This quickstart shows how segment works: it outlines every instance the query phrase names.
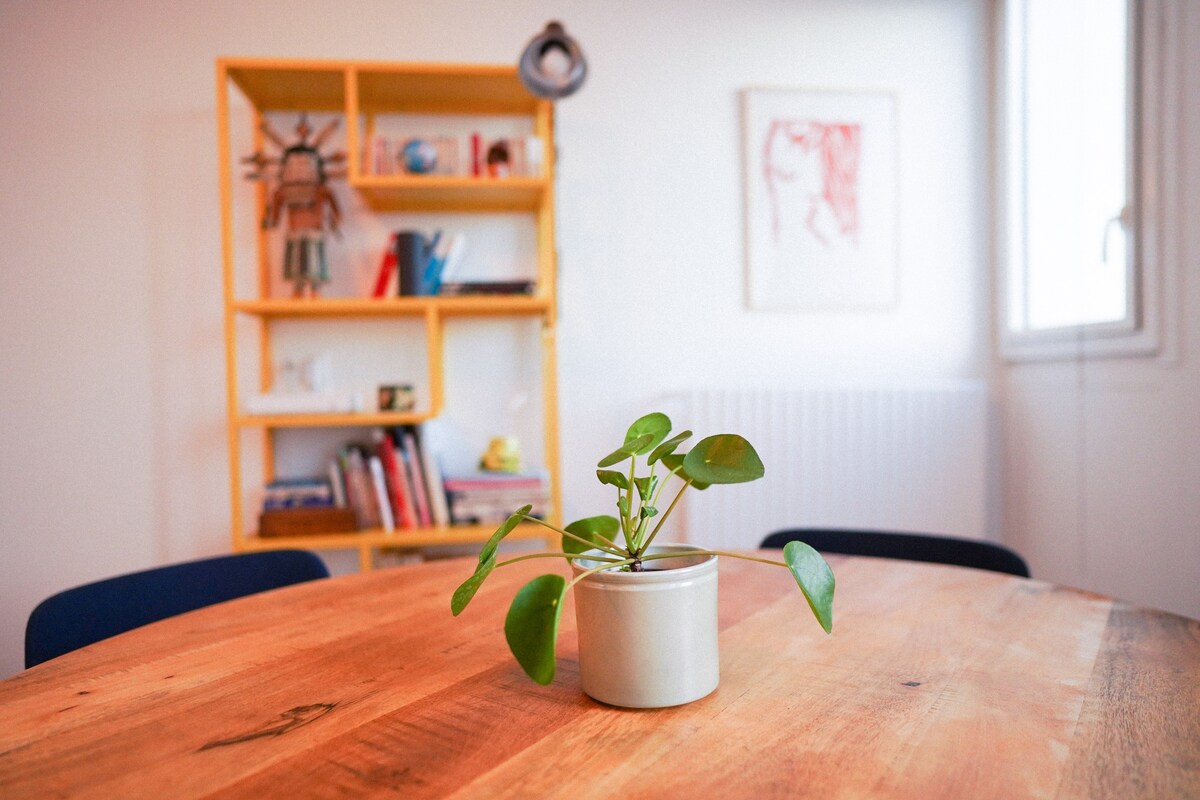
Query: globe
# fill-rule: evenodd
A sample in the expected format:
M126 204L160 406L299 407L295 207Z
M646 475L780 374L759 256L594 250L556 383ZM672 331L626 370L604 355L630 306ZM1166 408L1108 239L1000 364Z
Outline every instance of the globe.
M401 150L401 157L405 168L409 173L423 174L431 172L436 167L437 157L436 148L428 141L421 139L411 139L404 144Z

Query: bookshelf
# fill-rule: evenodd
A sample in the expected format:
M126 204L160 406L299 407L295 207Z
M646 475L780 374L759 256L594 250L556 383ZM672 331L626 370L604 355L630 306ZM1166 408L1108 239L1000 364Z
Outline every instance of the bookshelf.
M483 542L495 526L459 525L388 531L379 529L285 537L258 537L253 521L257 515L252 496L247 436L261 438L261 483L275 479L276 439L280 432L336 428L363 429L417 424L443 414L446 388L446 329L464 319L534 319L538 324L536 347L540 348L542 466L549 477L551 520L561 524L556 384L553 108L524 90L513 66L223 58L217 60L217 116L220 177L225 346L232 547L236 551L290 548L357 550L361 570L372 569L376 551ZM241 151L235 151L230 98L248 105L254 145L263 144L258 122L274 112L337 115L344 128L348 187L363 214L515 214L531 216L536 232L536 294L530 295L377 298L346 296L297 299L272 294L272 274L280 267L265 233L258 231L250 248L245 245L247 227L263 216L266 189L259 189L253 208L240 207L235 197L242 178ZM355 327L379 319L415 322L423 342L410 332L398 346L423 348L426 366L426 403L409 412L253 415L242 410L248 369L260 392L272 389L277 325L299 322L338 326L340 336L353 336ZM544 156L539 176L493 177L462 175L368 175L363 168L363 151L382 115L507 117L520 119L542 143ZM554 540L545 527L522 524L509 538ZM246 321L252 332L247 345Z

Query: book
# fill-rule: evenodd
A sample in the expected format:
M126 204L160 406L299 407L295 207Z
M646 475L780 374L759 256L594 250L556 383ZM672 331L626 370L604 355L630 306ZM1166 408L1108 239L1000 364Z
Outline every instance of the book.
M345 483L340 464L336 458L330 462L328 469L329 479L334 501L334 506L338 508L344 508L348 507L347 499L345 491Z
M443 482L445 488L450 517L455 524L499 524L519 508L527 504L532 505L531 516L542 518L548 514L550 503L549 481L546 475L539 473L527 473L519 474L478 472L465 475L446 477Z
M548 485L548 478L543 472L510 473L478 471L461 475L447 476L443 479L446 491L470 491L503 489L512 490L535 490Z
M441 447L436 423L432 421L426 421L417 427L418 444L425 477L433 523L438 526L446 526L450 524L450 517L439 456Z
M519 294L530 295L535 292L536 285L533 281L515 280L513 281L475 281L442 283L439 290L439 294L446 296L487 295L504 295Z
M368 461L376 501L380 510L380 525L387 532L394 532L396 527L386 485L381 461L378 456L371 456Z
M466 246L466 240L464 235L460 233L455 233L445 239L440 253L436 255L430 268L427 272L426 283L429 295L440 295L443 282L456 276L461 263Z
M342 449L342 467L346 480L347 500L354 512L359 529L378 527L381 521L379 508L363 448L357 445L350 445Z
M418 521L422 527L429 527L433 524L424 477L424 470L419 453L415 435L410 431L406 431L401 434L401 439L405 460L409 468L409 472L414 490Z
M394 249L399 277L398 284L398 293L402 296L416 296L422 294L422 280L429 254L427 241L424 235L416 231L404 230L393 234Z
M305 507L330 507L334 505L333 487L325 479L304 479L276 480L266 484L264 492L263 511Z
M478 177L484 174L484 158L483 141L482 136L478 133L473 133L470 138L470 175Z
M416 522L404 472L392 438L385 433L381 433L376 445L385 477L389 501L392 507L394 520L397 527L404 529L416 528Z
M395 296L398 292L398 275L396 249L396 233L389 236L388 244L384 251L373 291L371 297L380 298Z

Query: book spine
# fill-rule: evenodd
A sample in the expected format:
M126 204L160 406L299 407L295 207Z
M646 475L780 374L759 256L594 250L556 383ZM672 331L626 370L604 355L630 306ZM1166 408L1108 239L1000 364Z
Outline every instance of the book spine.
M484 171L484 163L483 142L481 134L476 133L471 135L470 142L470 155L471 167L470 174L476 177L481 176Z
M426 435L427 427L421 425L418 429L418 445L425 476L426 485L429 496L430 511L433 523L438 526L446 526L450 524L450 516L437 453L430 437Z
M424 472L416 442L415 436L410 432L405 432L402 437L406 460L410 466L419 522L422 527L428 527L432 526L432 520L424 478Z
M378 456L371 456L368 461L375 496L380 512L380 524L386 532L395 532L395 523L388 495L381 461Z
M344 476L339 462L336 459L330 462L328 470L330 483L332 489L335 508L346 508L348 505L345 487Z
M375 527L380 524L379 509L375 499L368 468L362 452L355 446L346 451L343 463L344 472L346 476L348 499L355 513L357 524L360 529Z
M395 234L395 252L399 277L398 289L401 296L416 296L422 293L422 280L428 257L427 243L423 234L413 231L400 231Z
M440 294L442 286L445 281L453 279L457 274L461 265L466 247L465 235L456 232L450 236L445 248L445 253L432 278L430 289L430 294L435 295Z
M389 238L388 246L383 254L372 295L375 298L382 298L390 295L388 288L394 282L397 269L396 240L396 235L392 234Z
M392 505L395 524L400 528L411 528L415 527L409 508L410 504L405 479L394 444L391 438L384 434L378 444L378 450L384 470L390 501Z

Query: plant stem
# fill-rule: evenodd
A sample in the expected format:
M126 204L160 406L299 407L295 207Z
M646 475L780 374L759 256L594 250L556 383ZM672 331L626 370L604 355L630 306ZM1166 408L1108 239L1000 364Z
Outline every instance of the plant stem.
M622 518L622 529L628 549L633 552L636 548L636 534L633 528L633 499L636 462L636 454L630 457L630 466L626 494L627 500L626 513Z
M655 560L693 555L711 555L724 556L784 567L789 567L785 562L745 555L740 553L725 551L711 550L703 548L698 548L691 550L670 552L639 556L640 561Z
M528 554L516 557L500 562L495 565L496 568L522 561L537 558L564 558L569 561L576 559L583 559L601 561L606 562L602 568L608 568L615 564L624 563L621 559L593 555L573 554L562 552L550 552L542 553ZM624 561L630 561L630 559L625 559Z
M535 517L527 515L523 517L528 521L536 523L548 528L591 547L595 547L618 557L624 557L627 553L627 551L601 534L595 533L594 535L604 543L602 544L588 540L576 535Z
M581 580L597 572L622 566L629 565L634 563L634 559L628 559L614 564L606 564L586 570L582 572L572 580L568 584L564 589L564 593Z
M640 557L646 550L657 535L659 531L684 493L691 485L691 481L686 481L671 503L666 512L661 515L657 524L649 536L641 546L637 549L636 554Z

